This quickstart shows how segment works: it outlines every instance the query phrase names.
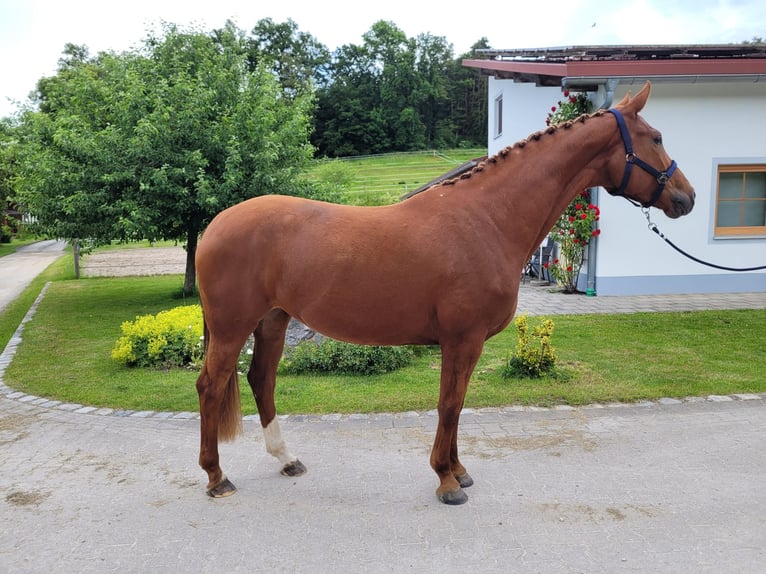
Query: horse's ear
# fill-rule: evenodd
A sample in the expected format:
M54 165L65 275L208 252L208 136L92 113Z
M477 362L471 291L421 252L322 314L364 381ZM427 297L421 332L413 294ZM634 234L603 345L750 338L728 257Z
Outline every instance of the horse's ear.
M626 107L631 109L635 113L640 112L644 107L649 97L651 90L651 83L647 80L643 88L628 102L626 102Z
M621 101L617 104L617 106L622 107L624 107L628 105L630 101L630 91L628 91Z

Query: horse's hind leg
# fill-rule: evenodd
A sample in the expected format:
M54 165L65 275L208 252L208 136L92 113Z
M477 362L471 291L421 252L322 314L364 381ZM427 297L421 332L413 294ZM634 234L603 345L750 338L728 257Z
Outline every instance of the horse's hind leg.
M201 423L201 438L199 464L208 473L207 493L212 497L223 497L234 493L237 488L224 476L219 464L218 440L232 440L241 428L241 416L239 390L237 381L236 364L239 349L242 345L233 340L223 344L213 336L206 351L205 361L196 384L199 396Z
M305 466L289 452L281 434L274 401L274 392L276 381L276 373L284 346L285 333L290 319L289 315L280 309L274 309L260 322L254 334L254 343L253 356L247 378L255 397L264 434L267 452L277 458L283 466L281 472L284 476L299 476L306 472Z

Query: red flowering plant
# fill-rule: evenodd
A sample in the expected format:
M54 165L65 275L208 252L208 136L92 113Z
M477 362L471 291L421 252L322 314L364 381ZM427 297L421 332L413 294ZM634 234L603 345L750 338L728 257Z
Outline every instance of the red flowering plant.
M552 106L546 120L546 125L556 125L576 118L583 114L589 113L590 109L590 102L584 93L571 94L567 89L563 93L565 99L558 102L556 106Z
M586 189L578 195L567 207L556 223L551 231L551 237L559 246L558 257L552 261L544 263L551 275L566 293L577 293L577 282L580 270L584 260L585 250L592 237L599 235L601 230L595 228L594 223L599 220L600 214L599 207L589 202L589 193Z
M585 190L572 200L559 218L551 231L550 238L559 245L558 258L543 264L548 269L551 275L566 293L577 293L577 282L580 270L584 260L585 250L592 237L599 236L600 232L595 223L600 218L600 209L590 201L589 192ZM546 125L556 125L576 118L590 111L590 103L584 92L573 96L566 89L563 94L565 99L552 108L546 120Z

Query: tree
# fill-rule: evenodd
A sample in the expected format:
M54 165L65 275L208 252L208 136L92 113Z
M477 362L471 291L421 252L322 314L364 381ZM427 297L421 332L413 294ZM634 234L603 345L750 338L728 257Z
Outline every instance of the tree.
M424 146L438 149L456 146L456 130L449 103L449 95L450 74L453 64L453 47L442 37L438 37L427 34L420 34L416 40L416 62L415 67L418 78L418 87L415 97L420 118L424 128Z
M309 141L311 98L305 94L285 95L272 71L263 62L249 67L245 37L231 22L211 35L196 31L183 31L174 25L166 25L160 36L150 35L140 50L119 54L100 54L95 59L70 50L71 58L63 61L56 77L38 84L40 110L26 113L27 143L30 152L23 196L46 230L60 238L97 240L171 239L185 242L187 253L184 293L192 293L195 281L194 257L199 233L220 210L248 198L269 193L296 194L300 190L299 173L313 153Z
M330 52L326 47L308 33L299 31L296 23L290 19L283 23L275 23L270 17L259 21L253 29L250 38L246 39L248 59L251 70L263 63L275 73L284 92L289 96L310 93L318 86L323 86L327 83Z
M179 33L174 27L166 30L165 37L152 47L148 105L140 124L142 128L133 144L141 191L135 198L137 203L152 213L153 230L161 238L186 238L188 255L185 291L189 292L194 280L194 254L199 233L215 214L226 207L250 197L271 193L293 194L298 192L298 175L313 151L308 143L310 98L300 92L287 99L273 75L263 62L250 71L246 68L242 39L230 23L227 31L216 41L203 34Z
M9 242L18 223L11 218L6 216L7 210L15 205L15 181L18 161L15 156L18 147L15 139L13 122L10 118L0 119L0 242Z
M91 59L85 47L70 44L65 47L56 76L39 80L37 87L39 111L28 109L22 114L17 133L19 137L20 178L17 190L20 202L36 218L38 227L50 236L69 239L75 247L75 267L77 271L80 243L86 239L95 244L102 244L120 236L118 211L119 183L114 174L121 172L114 164L125 156L118 145L121 138L119 127L112 122L114 115L109 113L109 105L116 87L113 83L122 62L107 53Z
M410 40L392 22L378 21L363 36L363 45L343 45L333 53L327 82L318 91L313 141L320 154L332 157L468 145L484 145L486 141L486 80L475 71L464 68L453 56L452 46L445 38L424 34ZM488 47L483 38L473 49Z
M490 48L487 38L482 38L472 46L470 52L462 55L454 61L449 74L449 100L451 108L450 115L455 128L456 140L455 144L459 147L464 144L471 145L479 144L486 145L487 139L487 81L478 70L466 68L460 64L462 60L472 57L476 50Z

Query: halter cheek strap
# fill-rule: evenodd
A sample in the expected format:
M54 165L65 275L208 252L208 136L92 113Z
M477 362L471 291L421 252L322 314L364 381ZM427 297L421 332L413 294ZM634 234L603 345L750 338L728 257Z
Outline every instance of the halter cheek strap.
M619 195L624 197L633 204L648 208L654 205L659 199L667 182L673 174L677 167L675 160L672 160L671 164L666 171L660 172L639 158L633 151L631 140L624 118L618 109L613 108L606 111L613 114L616 120L624 143L626 154L626 165L621 184L615 195ZM632 171L633 165L637 165L654 177L658 183L658 186L651 198L649 202L638 203L629 198L625 194Z

